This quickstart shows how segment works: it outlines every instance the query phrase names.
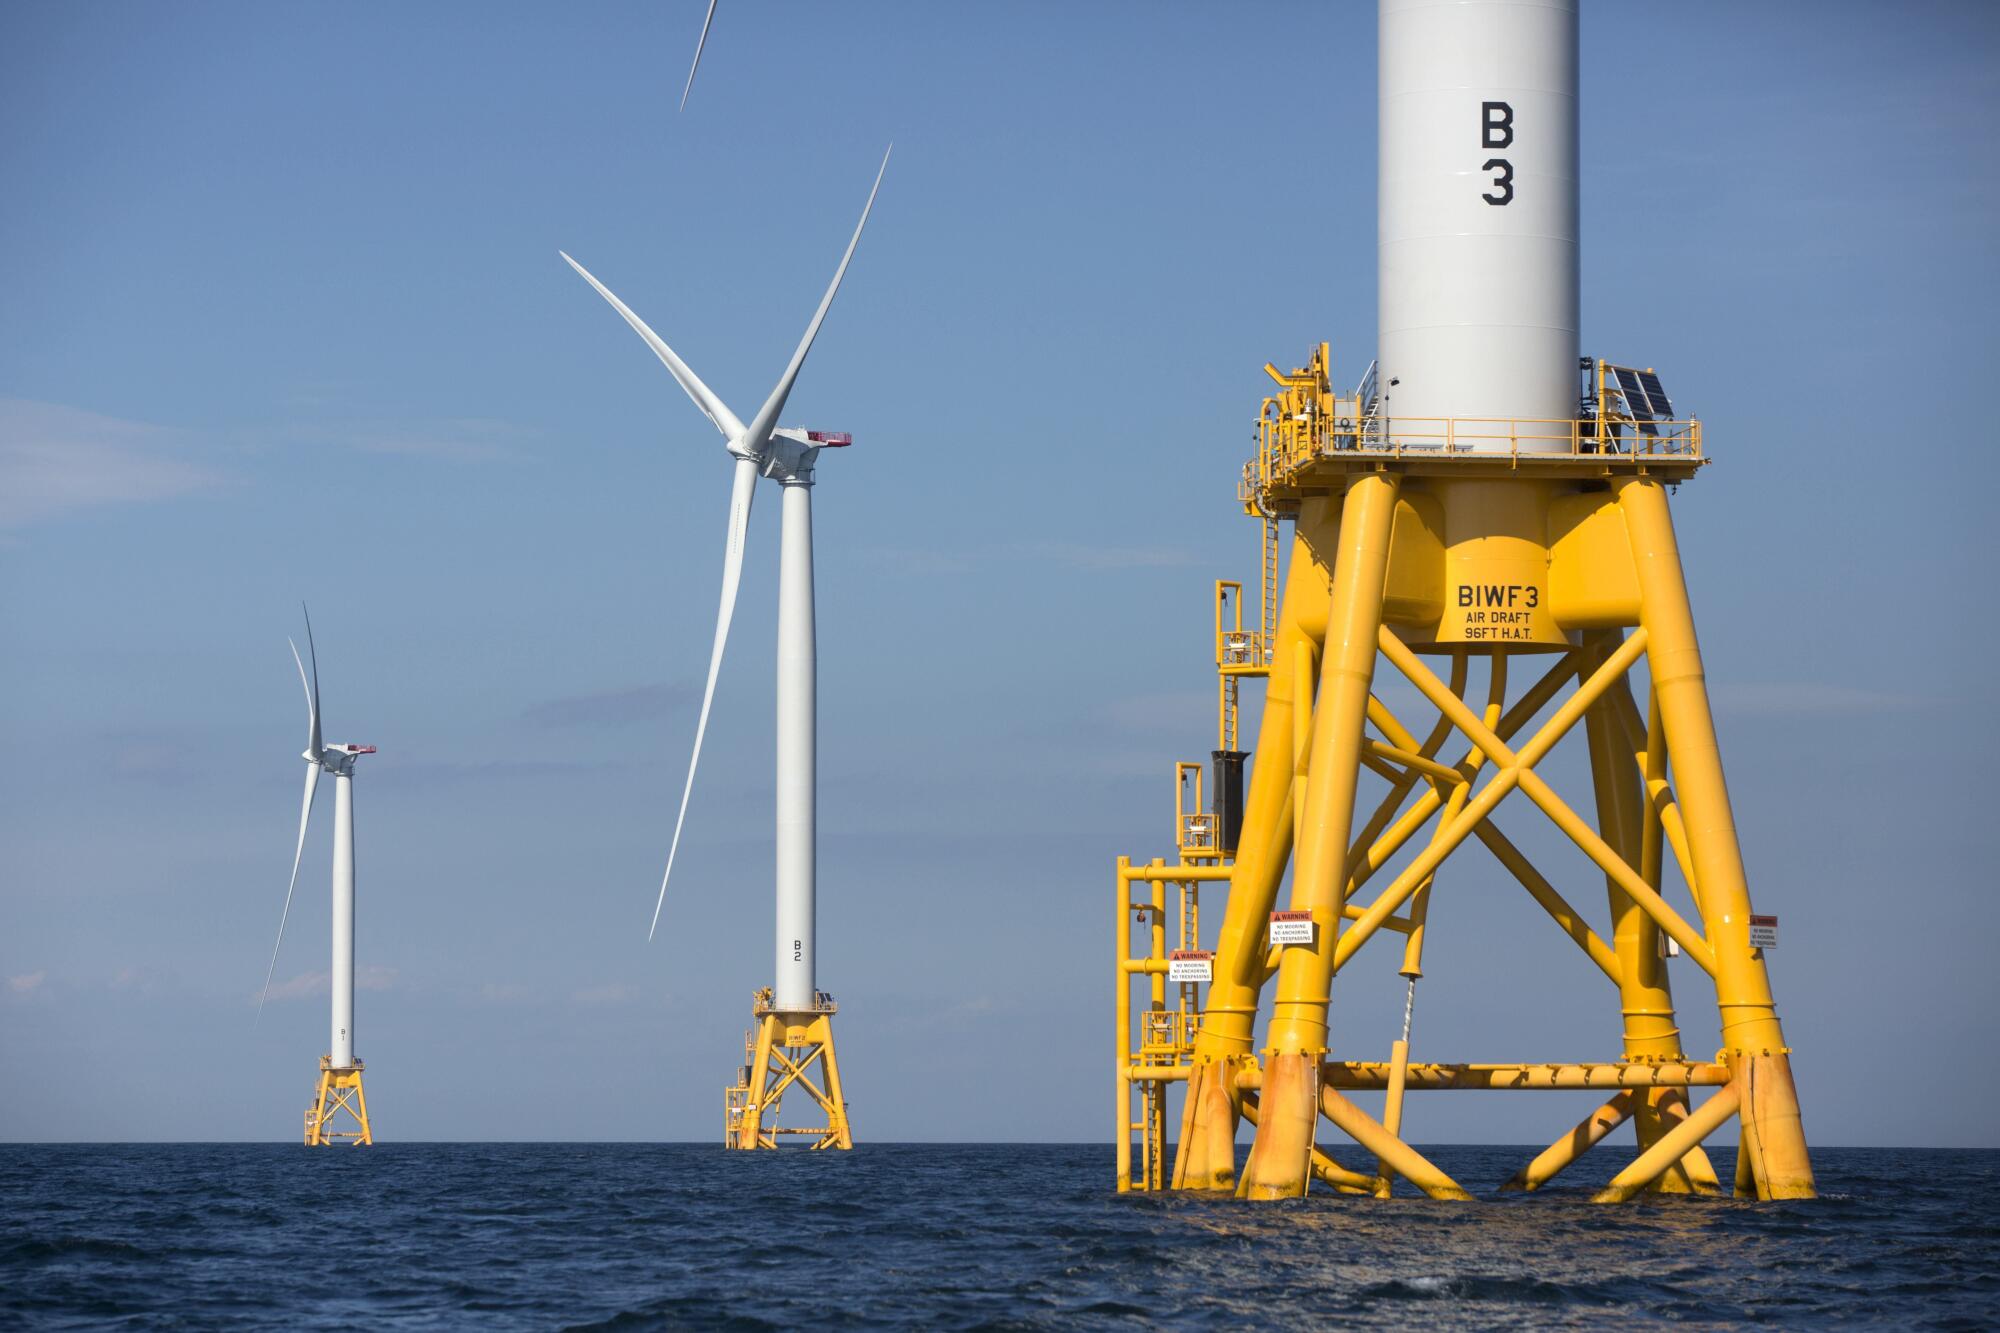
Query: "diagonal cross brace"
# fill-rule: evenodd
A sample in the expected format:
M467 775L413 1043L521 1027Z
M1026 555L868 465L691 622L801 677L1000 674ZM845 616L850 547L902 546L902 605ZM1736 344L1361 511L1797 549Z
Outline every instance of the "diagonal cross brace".
M1448 716L1500 768L1491 782L1468 806L1465 815L1452 827L1464 829L1446 840L1453 847L1471 831L1473 814L1482 820L1517 785L1675 941L1687 955L1713 977L1717 965L1708 943L1654 889L1535 773L1533 767L1614 681L1621 679L1644 651L1648 635L1644 627L1638 628L1610 655L1517 755L1488 728L1385 626L1377 638L1383 652L1416 687ZM1411 876L1407 869L1375 905L1395 894ZM1336 968L1350 952L1345 935L1336 956ZM1368 923L1366 915L1351 934L1358 934ZM1400 899L1381 914L1394 910Z

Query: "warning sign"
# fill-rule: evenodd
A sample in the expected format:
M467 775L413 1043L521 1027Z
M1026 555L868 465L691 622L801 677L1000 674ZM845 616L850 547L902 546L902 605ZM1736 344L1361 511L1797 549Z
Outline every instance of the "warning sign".
M1774 915L1754 915L1749 916L1749 942L1752 948L1777 948L1778 938L1778 917Z
M1177 983L1207 983L1213 981L1213 952L1202 950L1174 950L1169 955L1168 979Z
M1312 945L1315 940L1315 927L1309 912L1300 910L1272 911L1270 916L1269 941L1272 946L1300 944Z

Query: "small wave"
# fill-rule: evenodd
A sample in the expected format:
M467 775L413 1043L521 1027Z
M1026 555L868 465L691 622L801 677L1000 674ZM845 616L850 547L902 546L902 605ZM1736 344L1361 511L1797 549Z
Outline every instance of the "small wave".
M152 1261L159 1257L157 1253L136 1245L112 1239L82 1236L65 1236L46 1239L26 1239L0 1250L0 1263L17 1263L31 1265L80 1259L96 1259Z
M1601 1302L1601 1294L1586 1286L1565 1284L1536 1278L1469 1274L1465 1275L1422 1275L1371 1283L1356 1294L1363 1300L1419 1300L1490 1301L1554 1305Z

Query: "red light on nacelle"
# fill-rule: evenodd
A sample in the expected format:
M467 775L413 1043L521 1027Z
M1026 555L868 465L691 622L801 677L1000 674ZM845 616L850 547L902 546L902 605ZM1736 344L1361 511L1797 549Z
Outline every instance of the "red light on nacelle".
M808 430L806 434L811 442L822 447L846 447L852 445L852 435L848 433L833 433Z

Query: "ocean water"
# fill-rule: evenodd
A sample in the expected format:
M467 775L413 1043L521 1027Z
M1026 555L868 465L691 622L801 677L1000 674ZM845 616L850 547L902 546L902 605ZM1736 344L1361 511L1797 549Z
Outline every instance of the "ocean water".
M905 1328L909 1329L1463 1327L1560 1327L1605 1325L2000 1328L2000 1152L1832 1149L1814 1154L1824 1198L1778 1205L1667 1198L1596 1208L1587 1197L1630 1153L1601 1147L1589 1173L1542 1194L1453 1205L1406 1197L1384 1203L1325 1195L1285 1204L1113 1193L1109 1146L863 1145L851 1154L739 1154L709 1145L385 1144L370 1149L309 1151L294 1145L0 1145L0 1327L57 1328L677 1329ZM1427 1151L1470 1188L1491 1190L1534 1150L1445 1146Z

